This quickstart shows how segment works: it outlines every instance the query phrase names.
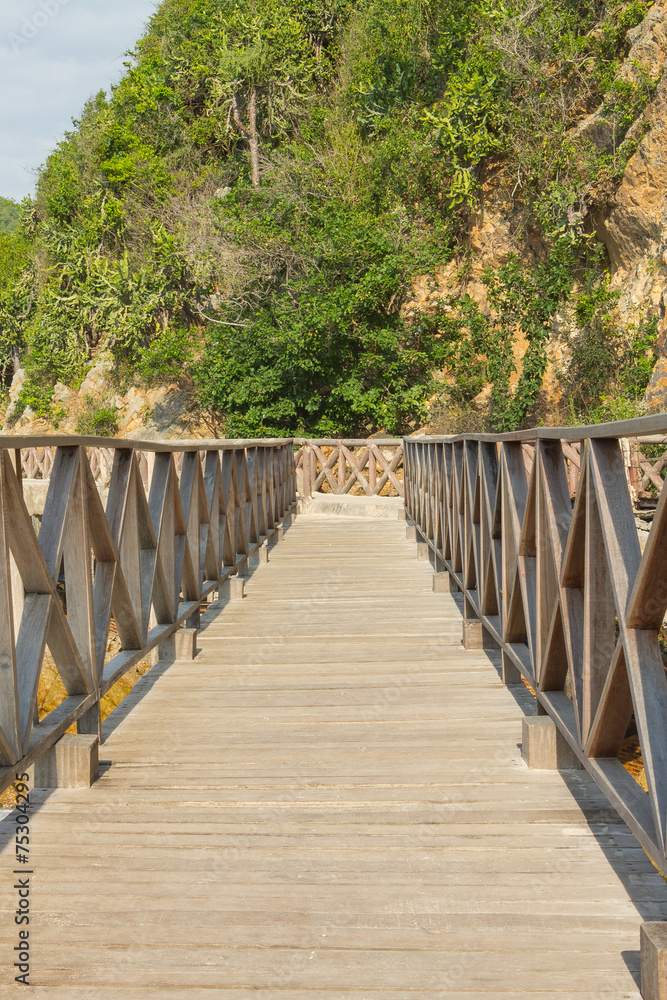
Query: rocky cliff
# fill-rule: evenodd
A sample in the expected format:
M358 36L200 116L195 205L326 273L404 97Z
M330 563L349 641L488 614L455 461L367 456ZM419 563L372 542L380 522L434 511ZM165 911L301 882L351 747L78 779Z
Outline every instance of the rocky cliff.
M113 359L103 352L92 363L78 390L57 382L53 394L52 415L50 419L37 418L29 406L15 416L17 401L25 381L25 373L21 368L13 377L4 418L3 433L28 434L60 433L65 434L115 435L128 438L150 440L158 438L195 439L218 437L222 435L220 424L212 415L198 406L192 387L185 381L148 388L133 386L120 391L113 377Z
M570 130L573 157L586 146L614 160L622 141L636 147L620 177L607 170L586 186L577 202L568 209L569 222L575 220L606 247L609 267L608 291L618 297L615 311L621 330L632 331L642 321L657 321L656 362L641 408L647 412L667 409L667 76L662 74L667 55L667 4L655 4L641 23L627 34L628 51L618 79L632 86L640 79L656 89L652 98L624 135L619 135L607 101ZM468 244L460 255L437 273L437 281L422 277L414 279L412 299L406 305L408 318L439 307L453 312L463 296L469 295L486 315L493 313L483 277L487 270L497 270L514 255L530 267L537 265L545 250L538 233L532 231L521 185L500 163L486 169L478 211L472 215ZM560 419L558 374L568 362L569 346L578 332L574 310L565 308L554 316L547 350L548 364L537 409L538 417L551 423ZM520 373L527 342L515 337L513 385ZM472 403L482 415L488 406L489 390L486 386Z

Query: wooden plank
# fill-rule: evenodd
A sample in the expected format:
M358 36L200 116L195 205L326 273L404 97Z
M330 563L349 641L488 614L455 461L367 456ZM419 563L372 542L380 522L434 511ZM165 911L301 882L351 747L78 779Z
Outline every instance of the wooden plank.
M639 570L636 574L628 601L627 618L628 628L657 629L661 627L667 607L667 491L662 490Z
M512 694L499 680L495 655L460 647L460 614L454 597L433 593L431 564L418 562L400 524L300 516L268 565L249 578L245 601L215 605L204 615L198 660L154 667L107 722L101 778L93 789L37 793L31 822L40 899L30 937L37 955L33 988L75 996L80 983L96 996L215 992L236 996L300 992L359 1000L372 993L473 998L633 996L637 989L623 954L636 950L640 914L659 917L667 905L667 888L586 773L530 772L519 755L524 688ZM652 823L648 799L623 769L598 760L587 766L633 818L642 810L623 783L624 774ZM157 458L153 472L151 518L159 548L159 530L185 530L174 503L165 521L169 477ZM543 693L572 739L578 741L572 704L559 691ZM488 518L494 500L470 480L469 518ZM127 650L105 667L105 686L142 651ZM256 528L262 526L262 464L256 455L254 487ZM0 921L16 909L5 878L0 879ZM148 642L157 642L198 604L178 608L177 622L149 631ZM438 546L438 506L418 500ZM461 479L454 475L456 532L461 532ZM12 849L0 826L0 867L11 862ZM226 510L233 479L229 467L220 484ZM249 498L241 481L237 504L247 518ZM428 476L443 474L433 447ZM490 631L500 636L499 616L488 617ZM59 716L62 725L76 708L70 704Z
M581 717L581 740L586 742L596 714L616 645L615 627L616 611L614 600L614 592L598 506L597 491L589 487L586 498L584 610L583 655Z
M39 541L49 573L54 578L60 566L64 541L64 533L68 512L71 507L80 459L80 450L76 448L58 448L50 478L48 491L43 513Z
M556 598L542 657L541 670L537 677L539 689L543 691L563 691L569 666L560 603Z
M17 696L22 748L23 754L27 751L35 713L34 711L41 668L54 600L50 594L30 594L26 596L22 619L18 631L16 643Z
M607 674L597 711L589 732L585 747L587 755L591 757L616 757L620 750L632 716L633 708L632 696L627 669L623 644L619 638L610 668Z
M68 626L71 632L93 686L97 685L98 661L92 566L92 550L88 514L88 493L85 470L86 457L84 450L80 450L74 485L70 495L63 538L63 563L65 575Z
M15 633L13 609L12 569L9 545L6 530L6 512L7 496L5 484L5 464L0 455L0 594L5 595L5 599L0 601L0 661L3 665L0 675L0 765L12 765L20 757L21 733L18 704L18 694L15 649Z

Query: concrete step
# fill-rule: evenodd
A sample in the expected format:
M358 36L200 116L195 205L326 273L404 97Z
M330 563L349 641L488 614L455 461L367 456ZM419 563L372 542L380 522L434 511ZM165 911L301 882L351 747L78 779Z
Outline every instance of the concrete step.
M367 517L398 520L405 520L404 498L396 496L356 496L349 494L338 495L329 493L315 492L309 497L300 498L301 513L359 517Z

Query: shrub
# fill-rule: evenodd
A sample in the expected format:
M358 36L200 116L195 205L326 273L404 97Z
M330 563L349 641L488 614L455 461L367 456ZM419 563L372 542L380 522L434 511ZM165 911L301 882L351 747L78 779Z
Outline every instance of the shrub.
M107 405L100 406L92 397L86 397L84 409L78 417L76 430L78 434L89 436L114 436L118 432L117 411L115 407Z

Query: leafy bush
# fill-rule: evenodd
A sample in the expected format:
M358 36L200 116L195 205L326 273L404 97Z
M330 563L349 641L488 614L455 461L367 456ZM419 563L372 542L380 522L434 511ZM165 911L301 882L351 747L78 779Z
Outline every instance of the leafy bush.
M138 378L140 382L147 386L155 386L178 381L189 372L194 352L191 332L186 329L169 327L158 332L147 347L142 351L136 364L131 366L124 374L130 377Z
M593 423L635 416L641 412L640 402L648 384L656 358L654 351L657 333L657 320L653 318L643 320L636 327L624 330L619 326L614 310L619 294L611 292L602 284L580 295L576 307L577 328L569 343L569 357L560 375L565 407L574 422Z
M35 295L32 287L33 273L31 262L31 245L20 230L9 233L0 233L0 377L5 384L10 380L14 370L19 366L21 353L25 348L24 328L27 320L33 309Z
M15 423L28 407L36 418L49 419L52 412L52 386L48 381L35 377L25 379L18 396L9 421L10 426Z
M0 234L6 234L14 232L19 227L21 216L21 209L19 204L12 200L0 197Z
M89 436L113 436L118 432L117 411L114 407L106 405L100 406L98 402L89 397L85 397L85 408L78 417L76 430L78 434Z
M331 198L320 205L311 203L312 214L303 230L293 225L289 206L275 202L256 207L250 238L262 240L274 255L273 270L256 276L259 304L209 331L205 356L197 374L203 402L228 415L230 434L288 434L295 430L322 435L357 431L363 433L383 429L398 433L425 415L424 403L433 386L432 371L438 364L439 345L428 330L408 329L395 303L402 298L410 263L409 246L356 208ZM237 216L247 228L248 208ZM294 273L284 273L290 259Z

